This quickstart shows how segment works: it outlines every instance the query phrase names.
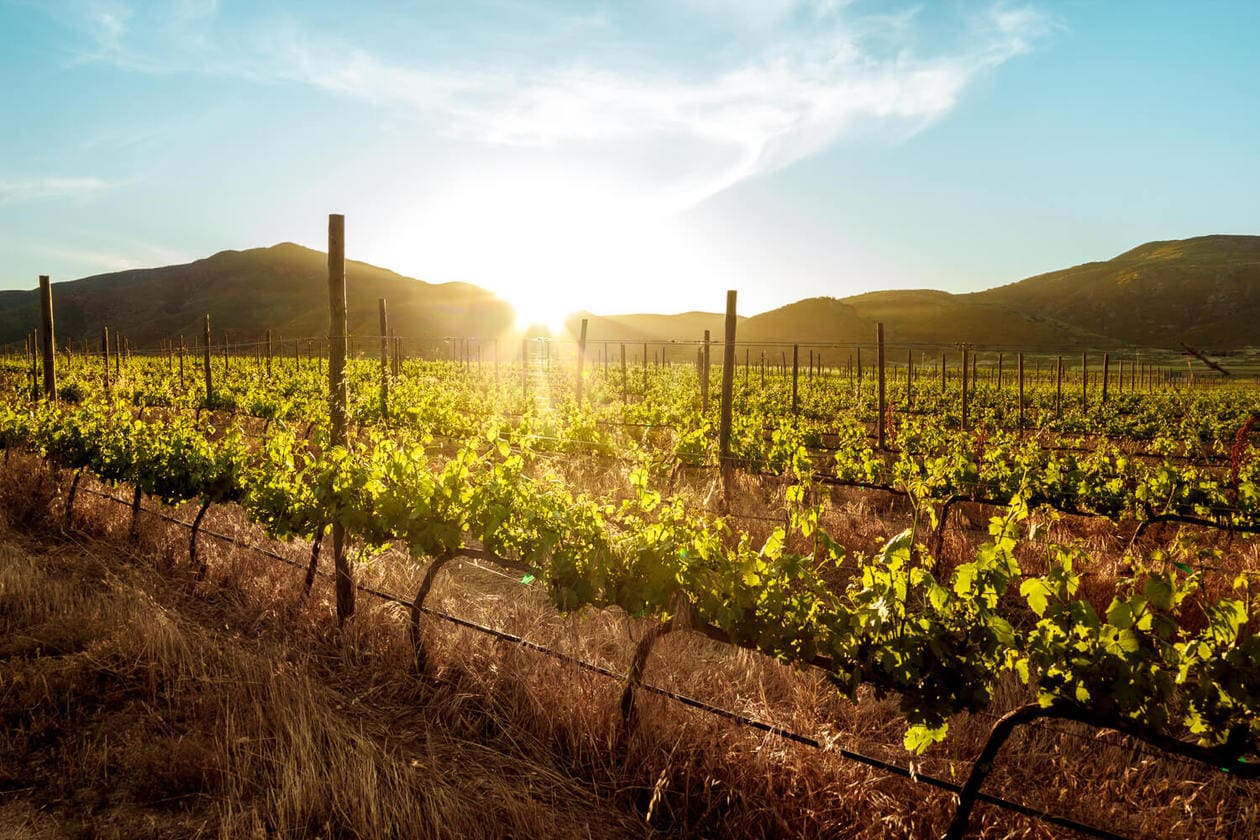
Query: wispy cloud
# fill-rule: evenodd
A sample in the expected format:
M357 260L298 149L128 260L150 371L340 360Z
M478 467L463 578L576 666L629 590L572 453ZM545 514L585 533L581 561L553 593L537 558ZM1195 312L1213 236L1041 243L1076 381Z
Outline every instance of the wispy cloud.
M115 182L97 177L45 177L36 177L0 179L0 204L11 204L44 199L86 199L116 186Z
M862 16L845 0L687 0L643 4L642 16L656 16L656 27L616 16L575 27L565 15L536 7L529 34L543 44L549 31L583 37L573 55L514 55L507 67L489 50L472 50L458 61L423 60L314 27L298 17L250 16L237 9L230 23L213 0L130 6L116 0L88 0L76 17L90 43L81 57L142 71L208 73L268 83L292 83L410 113L431 133L453 137L472 147L525 149L623 174L637 192L651 194L661 210L680 210L744 180L777 170L817 153L854 132L884 131L894 142L905 139L949 113L975 78L1028 51L1053 28L1051 18L1034 7L999 3L949 24L950 36L939 38L918 7ZM703 56L643 58L681 31L705 47Z
M852 132L876 128L901 141L947 114L976 77L1027 51L1052 28L1049 17L1030 7L995 6L968 21L952 48L921 55L912 50L917 14L913 9L899 14L849 19L844 4L834 2L693 0L703 11L761 34L759 53L703 74L667 67L638 72L583 63L504 75L487 71L457 74L400 63L348 45L333 43L292 28L279 35L270 52L277 62L271 71L293 81L367 101L392 103L439 119L444 129L467 141L514 146L561 147L577 155L618 156L630 165L647 158L674 161L666 191L674 208L690 205L745 179L772 172L821 151Z

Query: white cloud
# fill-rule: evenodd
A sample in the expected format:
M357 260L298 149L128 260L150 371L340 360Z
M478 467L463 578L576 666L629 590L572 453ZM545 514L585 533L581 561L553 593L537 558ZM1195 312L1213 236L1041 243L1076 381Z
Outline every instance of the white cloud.
M903 139L948 113L974 78L1022 53L1049 30L1048 18L1032 8L997 5L973 21L965 37L950 50L920 57L908 49L915 11L847 21L835 2L692 0L691 4L714 16L724 14L766 34L761 53L707 74L657 68L641 72L580 64L525 68L511 74L485 69L459 72L404 63L292 27L270 35L264 51L272 61L254 65L250 72L278 77L361 100L406 108L462 141L491 146L535 147L572 159L620 160L637 190L657 190L672 210L699 201L744 179L771 172L821 151L857 127L887 127L895 139ZM645 178L644 159L690 161L684 171L674 170L667 183ZM791 25L790 17L806 10L807 25Z
M594 18L563 14L544 4L510 3L511 11L527 8L529 24L512 32L493 32L497 19L486 10L466 12L468 32L443 32L441 44L422 41L428 29L400 12L377 29L317 27L303 18L305 6L289 6L285 16L257 5L225 15L213 1L127 6L94 0L78 27L89 35L82 57L145 73L202 74L270 86L298 85L406 117L406 130L430 146L446 144L440 165L404 159L398 144L369 176L320 193L322 201L353 198L357 183L375 182L369 206L399 205L391 224L379 219L376 248L400 265L417 249L414 231L426 231L422 274L487 282L497 277L524 277L533 268L539 289L568 275L574 295L594 270L622 270L629 289L663 262L696 261L690 243L674 241L662 222L745 180L775 172L855 136L900 143L948 114L977 78L1034 47L1054 26L1037 8L1000 3L945 22L910 4L867 15L846 0L646 0L627 13L608 5ZM365 160L378 154L369 130L363 131Z

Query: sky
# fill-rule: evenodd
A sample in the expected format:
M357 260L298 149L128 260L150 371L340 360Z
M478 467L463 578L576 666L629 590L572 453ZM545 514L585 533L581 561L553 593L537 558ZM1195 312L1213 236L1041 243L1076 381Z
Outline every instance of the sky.
M633 2L499 0L347 2L0 0L0 289L34 288L40 273L59 281L128 268L187 262L216 252L292 241L323 250L329 212L346 214L347 255L431 282L467 281L489 288L516 306L524 319L552 321L577 308L602 313L722 310L726 289L738 289L740 314L754 314L803 298L903 287L974 291L1123 252L1146 241L1219 233L1260 234L1260 1L1100 0L1009 2L829 0L640 0Z

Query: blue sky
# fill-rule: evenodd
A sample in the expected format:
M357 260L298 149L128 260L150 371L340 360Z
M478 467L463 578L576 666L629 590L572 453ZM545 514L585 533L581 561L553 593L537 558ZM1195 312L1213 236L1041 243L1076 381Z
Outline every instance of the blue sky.
M1121 252L1148 240L1260 231L1260 2L874 2L835 0L641 0L637 2L257 2L85 0L0 1L0 114L0 288L32 288L41 272L60 280L286 241L322 248L328 212L347 214L347 255L434 282L465 280L493 289L535 318L584 307L598 312L719 310L727 287L740 290L740 311L750 315L803 297L921 286L968 292Z

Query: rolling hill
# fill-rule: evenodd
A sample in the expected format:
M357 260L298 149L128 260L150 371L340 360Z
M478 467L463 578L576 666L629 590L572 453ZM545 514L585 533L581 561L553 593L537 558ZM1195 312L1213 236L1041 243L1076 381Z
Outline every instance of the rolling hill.
M1260 236L1212 235L1183 240L1146 243L1105 262L1095 262L1041 275L965 297L1027 313L1036 312L1127 344L1176 348L1183 342L1218 350L1260 345Z
M270 328L276 338L326 336L328 331L327 255L288 242L267 248L222 252L190 264L119 272L54 284L55 327L59 345L67 340L98 342L102 324L122 333L137 347L154 347L161 340L183 335L189 344L203 329L203 315L209 312L216 337L226 330L235 341L257 341ZM346 260L349 334L376 337L379 333L378 298L387 298L391 326L396 334L418 342L440 343L443 336L493 336L512 327L515 315L510 305L480 287L460 283L430 284L364 263ZM39 320L38 291L0 291L0 342L18 342Z
M766 343L871 343L877 321L883 323L890 343L949 347L963 342L981 347L1056 350L1144 347L1180 350L1182 342L1217 353L1260 344L1260 237L1215 235L1177 241L1148 243L1114 258L1037 276L978 293L958 294L929 290L878 291L845 298L820 297L803 300L744 319L739 328L739 340ZM720 323L720 314L689 313L684 316L606 316L591 323L592 336L656 336L679 337L679 328L688 327L687 338L698 337L706 324ZM622 326L625 317L633 318L633 330Z
M1213 235L1177 241L1147 243L1111 259L1048 273L978 293L958 294L928 290L877 291L846 298L814 297L739 320L739 340L768 344L803 343L870 344L877 322L883 322L890 344L948 347L964 342L981 347L1060 350L1136 347L1179 349L1183 342L1215 353L1260 346L1260 236ZM119 272L54 284L58 341L98 341L103 323L127 335L136 347L152 347L160 340L199 334L204 313L210 312L217 337L225 330L239 341L256 340L270 328L277 337L316 337L327 333L326 256L320 252L286 243L267 248L223 252L186 265ZM373 338L377 332L377 298L388 298L392 326L398 335L415 338L415 349L441 346L443 336L488 338L511 332L515 315L509 305L482 288L462 283L430 284L363 263L348 261L350 333ZM581 318L588 318L590 340L632 342L697 341L707 328L716 341L723 331L720 313L689 312L675 315L572 315L566 325L574 336ZM0 291L0 343L19 342L39 320L37 291Z

